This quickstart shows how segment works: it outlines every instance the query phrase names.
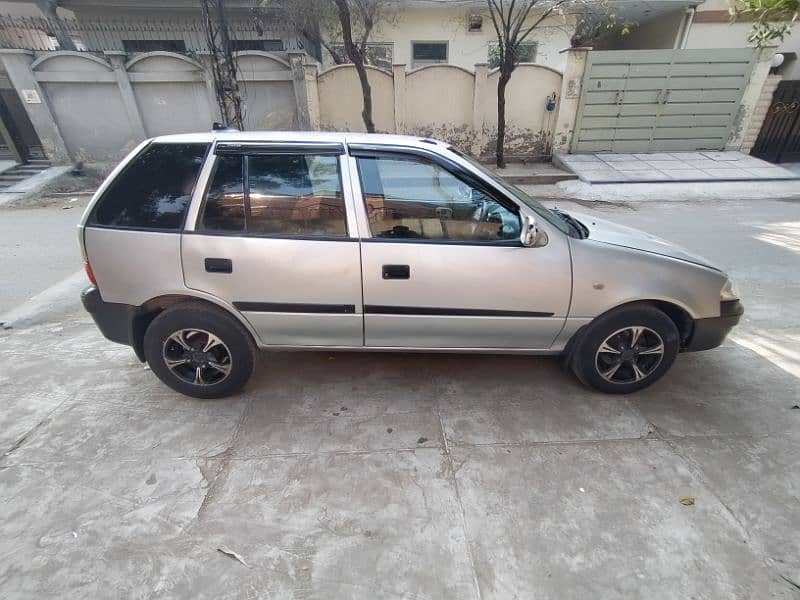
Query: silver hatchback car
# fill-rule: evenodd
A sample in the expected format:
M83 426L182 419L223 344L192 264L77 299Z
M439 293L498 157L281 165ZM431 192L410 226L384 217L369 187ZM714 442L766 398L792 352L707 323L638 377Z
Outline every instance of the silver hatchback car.
M718 347L744 311L728 276L705 260L650 235L587 216L548 209L445 143L413 137L340 133L216 132L158 137L142 143L107 177L81 219L79 237L91 286L82 293L83 303L107 339L129 345L163 382L182 393L199 398L221 397L239 390L253 373L256 348L277 349L478 352L558 355L584 384L608 393L630 393L654 383L671 367L678 353Z

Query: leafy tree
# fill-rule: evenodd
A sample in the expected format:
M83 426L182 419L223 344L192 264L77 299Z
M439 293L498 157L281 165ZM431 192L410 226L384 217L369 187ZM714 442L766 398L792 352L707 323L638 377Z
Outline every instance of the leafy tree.
M730 0L730 13L733 21L741 19L751 19L755 22L747 38L749 42L761 48L774 44L778 44L791 34L792 29L800 11L800 0Z

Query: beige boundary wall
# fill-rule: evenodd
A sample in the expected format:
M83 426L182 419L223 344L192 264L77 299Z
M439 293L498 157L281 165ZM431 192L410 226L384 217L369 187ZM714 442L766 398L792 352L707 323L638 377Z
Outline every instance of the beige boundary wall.
M497 131L497 87L500 73L484 64L477 64L473 71L452 65L438 64L409 70L403 65L395 65L391 74L372 67L368 67L368 77L372 91L374 121L377 131L431 137L449 142L479 157L490 157L494 151ZM507 127L506 149L509 157L539 159L548 157L551 151L563 75L557 70L539 64L521 64L514 73L507 91L506 111ZM363 131L361 90L355 70L351 65L341 65L319 72L316 64L306 65L306 80L309 97L309 111L312 128L343 131ZM548 113L546 106L548 97L556 97L556 109Z
M128 56L116 50L98 54L82 52L33 52L25 50L0 50L0 60L49 158L58 164L79 160L104 162L117 160L142 140L158 135L209 130L212 122L220 119L214 95L207 56L157 52ZM373 97L373 118L378 131L443 139L481 159L491 159L496 141L498 72L478 63L472 71L453 65L439 64L408 70L405 65L395 65L391 73L371 67L367 69ZM245 93L245 127L249 130L308 130L363 131L361 89L353 65L340 65L323 71L302 52L289 52L288 57L261 51L239 52L240 83ZM569 152L577 116L588 47L565 50L566 73L538 64L521 64L514 73L506 94L506 152L508 159L545 159L555 152ZM746 89L729 149L749 150L759 130L775 81L767 76L774 48L759 51L758 61ZM556 100L553 112L546 109L548 98Z

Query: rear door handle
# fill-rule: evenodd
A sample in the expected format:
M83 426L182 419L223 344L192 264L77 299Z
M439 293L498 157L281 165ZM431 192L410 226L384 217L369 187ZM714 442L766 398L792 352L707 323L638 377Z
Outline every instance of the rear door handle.
M382 265L382 276L384 280L391 279L410 279L410 269L409 265Z
M224 258L205 258L205 271L211 273L232 273L232 260Z

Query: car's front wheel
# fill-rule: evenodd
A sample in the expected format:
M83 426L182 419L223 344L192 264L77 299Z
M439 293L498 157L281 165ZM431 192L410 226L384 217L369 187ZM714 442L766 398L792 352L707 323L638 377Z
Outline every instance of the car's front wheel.
M626 394L640 390L654 383L664 375L672 365L680 349L680 337L675 323L663 312L654 306L644 305L629 305L607 313L593 321L583 333L574 350L571 363L574 373L582 383L605 393Z
M243 387L253 372L255 349L249 334L244 327L222 311L197 301L173 306L165 310L154 319L147 329L144 340L145 357L152 371L166 384L180 393L197 398L216 398L230 395Z

